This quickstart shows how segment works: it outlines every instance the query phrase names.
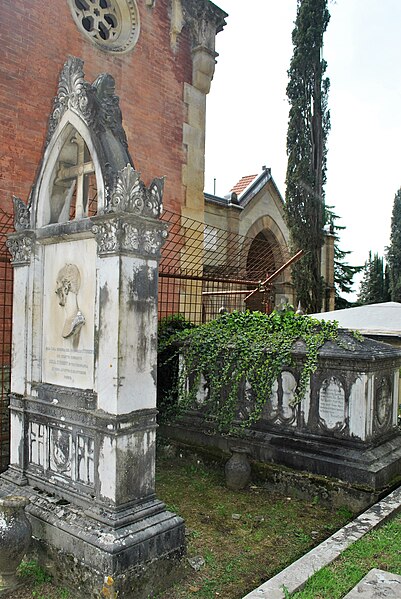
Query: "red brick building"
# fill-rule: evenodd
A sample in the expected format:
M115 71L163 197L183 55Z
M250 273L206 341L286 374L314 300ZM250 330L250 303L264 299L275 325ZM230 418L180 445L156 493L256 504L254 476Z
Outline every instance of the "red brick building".
M164 202L168 208L178 212L181 206L188 206L190 210L197 210L196 205L203 205L203 199L204 107L215 65L214 39L225 23L226 14L208 0L55 0L48 2L41 0L3 0L0 15L0 40L2 51L0 68L0 207L10 213L12 194L27 200L43 152L48 121L57 87L60 71L69 54L83 59L86 81L93 81L100 73L107 72L114 77L123 117L123 122L135 168L142 173L142 179L147 183L156 175L166 175Z

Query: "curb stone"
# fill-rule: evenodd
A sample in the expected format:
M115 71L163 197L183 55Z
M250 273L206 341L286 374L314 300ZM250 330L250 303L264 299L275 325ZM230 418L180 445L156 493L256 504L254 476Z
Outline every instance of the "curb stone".
M272 578L261 585L246 595L242 599L286 599L282 588L286 588L289 593L293 593L302 589L309 578L319 570L333 561L348 547L367 533L381 524L401 510L401 487L399 487L386 497L369 508L354 520L339 530L330 537Z

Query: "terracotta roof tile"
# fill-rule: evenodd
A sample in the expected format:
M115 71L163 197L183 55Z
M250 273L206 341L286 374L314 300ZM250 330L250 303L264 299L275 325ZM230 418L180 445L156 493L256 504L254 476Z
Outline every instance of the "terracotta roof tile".
M236 193L239 197L243 191L251 184L258 175L249 175L241 178L234 186L230 191Z

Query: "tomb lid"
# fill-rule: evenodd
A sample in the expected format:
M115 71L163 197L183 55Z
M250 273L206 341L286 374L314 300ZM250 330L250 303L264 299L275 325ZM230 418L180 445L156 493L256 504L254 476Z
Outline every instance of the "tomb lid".
M361 361L375 362L383 360L395 360L401 362L401 351L386 343L374 340L361 336L361 340L357 339L354 332L345 329L339 329L338 334L338 339L335 341L326 341L321 347L318 352L320 358L327 358L354 361ZM299 340L294 343L292 351L294 356L304 356L306 353L306 345L304 341Z
M321 313L313 314L311 316L320 320L331 321L337 321L340 327L351 330L359 330L362 334L371 335L382 335L396 337L401 337L401 303L397 302L384 302L380 303L372 304Z

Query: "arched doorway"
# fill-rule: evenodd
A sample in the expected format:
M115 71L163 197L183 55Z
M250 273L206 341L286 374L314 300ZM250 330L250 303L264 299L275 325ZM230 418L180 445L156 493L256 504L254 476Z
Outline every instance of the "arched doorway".
M263 230L256 235L251 244L248 252L247 261L247 279L258 281L261 283L266 280L269 276L275 272L276 268L275 244L272 241L272 236L269 231ZM272 286L267 286L258 291L245 301L248 309L253 310L258 310L263 312L270 313L274 306L274 291Z

